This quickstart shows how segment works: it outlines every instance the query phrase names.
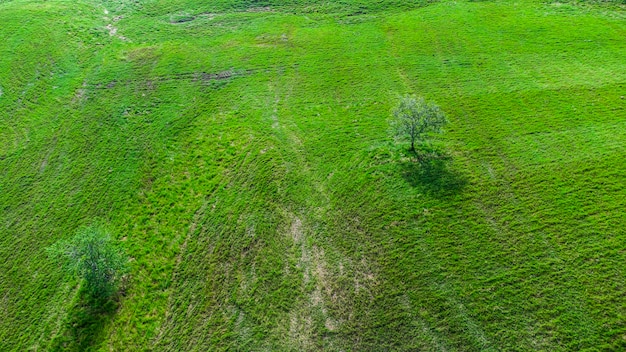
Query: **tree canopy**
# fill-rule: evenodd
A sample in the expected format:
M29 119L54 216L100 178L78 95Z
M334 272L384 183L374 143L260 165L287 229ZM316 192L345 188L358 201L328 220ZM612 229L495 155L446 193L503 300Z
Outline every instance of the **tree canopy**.
M447 118L439 106L432 102L428 102L422 97L417 97L414 95L405 95L400 100L393 112L392 127L394 135L397 139L410 142L410 151L416 152L415 145L425 143L433 133L441 133L444 127L447 123Z
M68 240L63 240L56 243L48 249L50 256L61 261L61 266L67 273L77 276L83 280L84 289L94 298L109 298L115 291L120 278L127 268L128 259L122 250L113 242L109 233L102 226L95 225L81 228L74 237Z

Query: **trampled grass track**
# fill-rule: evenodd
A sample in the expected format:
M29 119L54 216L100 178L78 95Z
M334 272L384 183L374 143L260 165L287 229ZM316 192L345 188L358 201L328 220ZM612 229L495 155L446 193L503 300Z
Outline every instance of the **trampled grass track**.
M277 4L245 2L28 2L1 2L0 95L0 258L0 349L235 350L617 350L625 348L625 181L626 55L624 11L620 7L531 2L445 2L401 8L391 2ZM90 320L80 315L75 283L64 281L45 257L44 248L96 217L111 222L134 261L129 286L115 313ZM416 168L387 137L387 116L398 94L416 92L440 103L453 121L444 140L453 163L445 168ZM170 23L172 16L190 15L190 22Z

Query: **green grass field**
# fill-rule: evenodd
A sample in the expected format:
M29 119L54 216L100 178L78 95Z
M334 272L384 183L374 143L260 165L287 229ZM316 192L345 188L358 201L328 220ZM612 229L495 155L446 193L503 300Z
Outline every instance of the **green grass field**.
M509 1L345 0L341 1L165 0L0 0L0 351L96 350L211 351L617 351L626 349L626 10L620 3ZM131 258L131 272L118 303L95 313L78 298L79 283L66 278L46 255L46 248L94 221L107 223ZM440 143L451 162L420 165L410 161L405 146L395 144L389 134L390 111L404 93L415 93L440 104L451 121Z

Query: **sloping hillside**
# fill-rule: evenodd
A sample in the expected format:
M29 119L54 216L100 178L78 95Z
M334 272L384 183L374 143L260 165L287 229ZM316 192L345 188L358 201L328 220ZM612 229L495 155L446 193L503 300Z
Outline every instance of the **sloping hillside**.
M353 1L151 0L63 1L0 0L0 295L0 351L48 350L261 351L366 350L480 351L485 350L621 350L626 348L626 158L626 11L618 5L522 1ZM79 282L68 280L47 257L45 248L95 220L108 223L132 260L130 276L118 302L95 314L78 299ZM389 113L403 93L420 94L442 106L451 122L441 143L450 161L417 164L389 137Z

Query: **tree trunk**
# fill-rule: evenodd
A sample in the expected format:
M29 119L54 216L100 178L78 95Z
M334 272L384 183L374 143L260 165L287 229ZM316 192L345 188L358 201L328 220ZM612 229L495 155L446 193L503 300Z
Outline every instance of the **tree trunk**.
M413 138L411 141L411 147L410 151L415 155L416 161L419 161L417 162L421 163L421 158L419 154L415 148L415 141Z

